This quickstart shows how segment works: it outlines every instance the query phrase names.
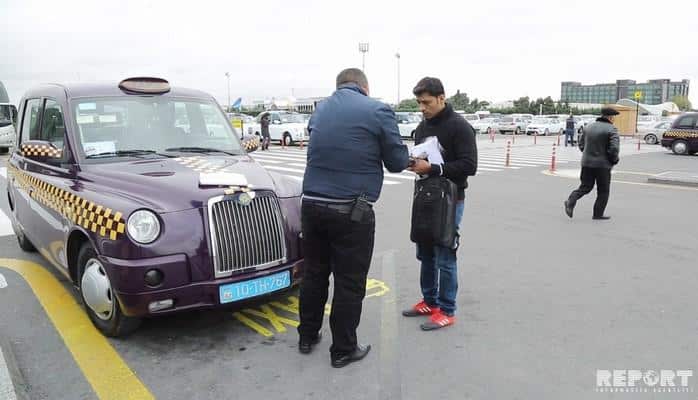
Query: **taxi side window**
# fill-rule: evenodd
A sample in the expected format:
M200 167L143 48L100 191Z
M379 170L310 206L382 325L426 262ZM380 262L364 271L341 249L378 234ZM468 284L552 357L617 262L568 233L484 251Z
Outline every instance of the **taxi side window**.
M696 125L696 121L697 117L693 116L683 116L678 122L676 128L679 129L693 129Z
M65 130L65 124L61 107L53 100L47 99L45 104L42 121L41 135L40 140L49 142L57 148L62 150L64 146Z
M31 140L40 140L40 128L41 106L41 99L30 99L26 101L25 105L21 129L21 142L25 142Z

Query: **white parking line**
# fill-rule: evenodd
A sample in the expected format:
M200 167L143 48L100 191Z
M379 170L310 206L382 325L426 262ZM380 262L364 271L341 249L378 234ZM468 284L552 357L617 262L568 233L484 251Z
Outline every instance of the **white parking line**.
M8 286L7 283L6 279L2 273L0 273L0 289L6 288Z
M5 358L3 354L2 348L0 348L0 398L8 400L17 400L16 393L14 387Z

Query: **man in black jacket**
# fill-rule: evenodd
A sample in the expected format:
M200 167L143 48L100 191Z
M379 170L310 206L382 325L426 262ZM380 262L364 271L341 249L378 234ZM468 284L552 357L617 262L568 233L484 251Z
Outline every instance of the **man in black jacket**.
M416 86L413 91L425 119L417 126L415 134L415 143L420 144L429 137L436 136L442 148L443 164L435 164L418 158L410 169L419 175L444 176L456 184L458 189L458 201L456 211L456 226L459 226L463 214L465 193L467 186L467 177L475 175L477 170L477 148L474 129L465 119L457 114L450 105L446 103L444 87L439 79L427 77L421 80ZM422 330L432 330L451 325L455 322L456 296L458 287L456 249L417 243L417 257L421 262L420 282L423 299L402 313L405 317L430 316L430 320L421 325Z
M620 113L610 107L602 108L602 116L593 123L587 126L580 137L578 145L583 154L581 162L581 184L578 189L572 192L569 197L564 203L566 214L572 219L573 211L577 201L592 190L595 183L597 187L597 197L593 211L593 220L607 220L611 218L603 215L610 196L611 168L619 162L619 137L617 129L613 124L614 116Z

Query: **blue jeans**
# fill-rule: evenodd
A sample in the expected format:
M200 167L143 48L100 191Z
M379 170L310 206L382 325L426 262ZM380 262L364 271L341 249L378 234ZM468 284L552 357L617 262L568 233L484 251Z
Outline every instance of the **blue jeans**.
M456 298L458 286L456 249L451 249L439 246L428 246L417 244L417 259L421 261L421 266L420 283L424 301L431 307L439 307L446 315L454 315L456 308ZM464 202L460 201L457 205L456 210L456 226L459 227L464 211Z
M573 146L574 144L574 130L566 130L565 133L566 138L565 143L565 147L567 147L568 143Z

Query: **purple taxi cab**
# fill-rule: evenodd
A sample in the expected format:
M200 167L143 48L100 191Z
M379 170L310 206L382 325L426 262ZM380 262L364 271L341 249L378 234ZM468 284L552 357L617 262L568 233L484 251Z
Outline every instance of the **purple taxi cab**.
M12 222L20 248L26 251L36 250L73 282L94 325L106 336L124 336L137 328L142 317L221 306L292 287L300 278L303 262L300 227L300 183L264 169L247 154L258 146L257 137L239 138L213 97L200 91L171 87L167 81L156 78L131 78L115 84L47 84L29 90L21 100L18 118L18 144L8 160L8 195Z

